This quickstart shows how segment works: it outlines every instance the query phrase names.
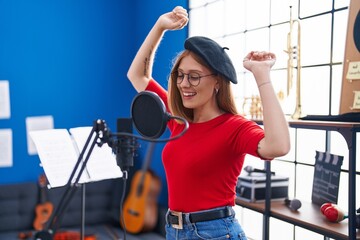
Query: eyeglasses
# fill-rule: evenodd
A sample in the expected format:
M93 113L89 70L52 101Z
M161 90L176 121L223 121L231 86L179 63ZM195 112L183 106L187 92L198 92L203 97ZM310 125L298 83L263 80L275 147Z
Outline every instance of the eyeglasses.
M177 84L181 84L185 77L186 75L188 80L188 81L191 86L197 86L200 84L200 80L201 78L211 76L216 75L218 74L214 73L206 75L201 76L200 74L196 72L192 72L187 74L180 71L175 71L172 73L175 78L176 78L176 82Z

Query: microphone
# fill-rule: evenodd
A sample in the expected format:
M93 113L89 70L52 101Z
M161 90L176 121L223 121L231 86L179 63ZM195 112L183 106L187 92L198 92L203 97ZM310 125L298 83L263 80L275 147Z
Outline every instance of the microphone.
M291 200L286 198L284 202L285 202L285 204L289 209L293 211L297 211L300 207L301 209L302 204L300 200L296 199Z
M133 130L132 123L132 118L117 118L117 131L123 133L128 133L129 135L119 135L114 139L109 138L108 144L112 149L113 152L116 156L117 165L123 170L127 170L134 165L134 159L135 151L138 146L137 141L136 143L135 137L131 137L130 134L132 134Z
M247 165L249 166L244 167L244 170L249 174L247 175L251 175L251 174L256 172L261 173L266 173L266 170L264 170L251 167L253 166ZM275 175L275 172L271 172L272 175Z
M107 128L104 134L102 141L107 143L112 148L114 155L115 153L118 166L122 169L128 170L128 168L133 166L133 158L135 154L135 151L138 146L135 139L140 139L153 142L164 142L176 139L180 137L187 131L189 124L184 118L172 116L166 112L166 108L164 103L156 93L149 91L142 91L136 95L131 104L131 113L132 117L127 119L118 119L117 124L117 133L111 133ZM177 119L184 122L185 127L181 133L174 137L163 139L157 139L164 133L168 121L172 118ZM133 127L134 125L136 129L142 137L136 136L132 133ZM112 139L115 135L116 139Z
M340 222L345 219L349 216L345 214L342 209L339 208L336 204L328 203L324 203L320 208L321 213L330 221L333 222Z

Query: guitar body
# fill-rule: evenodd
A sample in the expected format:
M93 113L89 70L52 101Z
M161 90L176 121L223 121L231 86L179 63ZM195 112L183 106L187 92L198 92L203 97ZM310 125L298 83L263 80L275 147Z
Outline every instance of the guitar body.
M35 208L35 212L36 216L34 221L33 224L34 229L38 231L43 230L45 225L49 219L53 211L53 204L46 200L46 190L47 180L45 175L41 175L39 178L40 194L40 202Z
M131 233L135 234L152 230L156 225L158 217L158 213L157 200L161 188L161 184L159 178L149 171L137 171L134 176L131 185L131 189L127 198L124 203L123 208L123 212L126 230Z
M43 230L44 226L49 219L52 213L53 209L53 205L49 202L43 202L45 203L38 204L35 209L36 216L35 220L33 224L34 229L40 231L38 230Z

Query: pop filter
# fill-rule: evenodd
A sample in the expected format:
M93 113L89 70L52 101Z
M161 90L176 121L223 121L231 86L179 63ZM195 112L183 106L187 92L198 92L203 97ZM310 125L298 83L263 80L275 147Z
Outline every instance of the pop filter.
M133 122L136 129L141 135L147 138L154 139L159 138L164 132L166 128L167 123L170 119L170 115L166 112L166 108L164 103L161 99L156 93L149 91L142 91L136 95L132 102L131 109L131 113Z

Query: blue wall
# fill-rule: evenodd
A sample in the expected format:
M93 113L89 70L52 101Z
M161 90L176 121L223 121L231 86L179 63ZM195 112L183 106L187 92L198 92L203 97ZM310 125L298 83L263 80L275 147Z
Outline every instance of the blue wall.
M0 119L0 129L11 128L13 132L13 167L0 168L0 183L12 183L30 181L37 181L38 177L43 171L39 164L38 155L28 156L25 119L30 116L53 115L55 128L70 128L80 126L90 126L95 119L105 119L111 130L116 130L116 118L130 116L130 104L136 93L126 78L126 72L137 50L159 15L170 10L177 5L187 6L187 1L139 0L16 0L0 0L0 80L8 80L10 85L11 119ZM168 32L161 45L167 46L159 49L156 59L154 75L165 87L172 59L178 51L182 50L187 31ZM165 179L160 156L163 144L158 144L151 166L161 177L164 183ZM167 192L165 183L159 200L165 204ZM145 142L138 155L143 156L146 147Z
M167 11L171 11L175 6L180 5L187 9L188 4L186 0L170 1L159 0L153 1L138 0L136 8L135 35L136 36L135 43L135 51L132 53L135 54L151 28L160 15ZM165 35L156 54L154 66L153 77L166 88L167 86L168 74L170 73L172 60L177 54L179 52L183 50L183 45L184 41L187 36L187 29L183 29L182 31L168 31ZM164 144L158 143L156 147L154 157L151 163L151 167L161 178L163 185L162 191L160 194L160 204L167 205L167 187L165 184L166 181L161 160L161 151ZM165 132L164 136L168 136L168 132Z

